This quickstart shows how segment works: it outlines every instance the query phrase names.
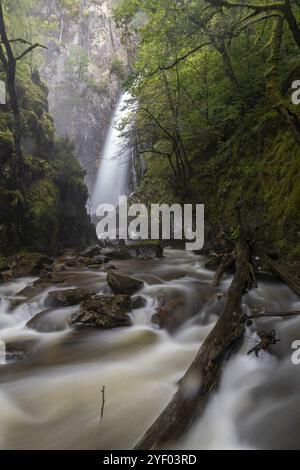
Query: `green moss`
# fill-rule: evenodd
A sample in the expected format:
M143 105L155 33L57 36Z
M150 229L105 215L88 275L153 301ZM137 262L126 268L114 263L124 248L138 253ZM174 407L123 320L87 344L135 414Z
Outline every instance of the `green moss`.
M28 194L29 208L31 214L35 217L40 218L47 217L55 214L58 201L58 191L53 182L45 178L37 181L31 187Z
M22 143L24 159L22 165L22 185L16 185L16 165L19 165L14 154L14 140L11 131L13 127L13 117L10 108L0 110L0 162L1 166L0 179L0 251L14 253L23 246L34 252L39 251L51 254L56 253L63 247L80 247L94 241L94 234L86 208L88 193L84 181L84 173L74 154L74 146L66 139L55 139L53 119L48 112L47 88L40 80L37 74L32 78L28 72L28 66L20 64L18 68L17 87L22 123Z
M8 267L7 258L0 254L0 272L5 271L5 270L9 268Z

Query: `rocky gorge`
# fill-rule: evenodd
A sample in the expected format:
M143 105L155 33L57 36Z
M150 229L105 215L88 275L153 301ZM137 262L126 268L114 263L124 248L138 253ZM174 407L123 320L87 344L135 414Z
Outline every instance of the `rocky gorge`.
M250 2L137 0L0 0L0 78L7 89L7 104L0 105L0 449L144 450L179 449L299 449L299 373L292 355L300 334L299 177L300 116L296 105L290 103L290 84L299 72L298 64L300 8L297 2ZM196 205L205 211L204 246L187 246L185 238L193 227L192 217L177 233L171 211ZM102 210L120 215L120 199L130 202L131 239L124 240L122 224L114 224L109 235L98 221ZM157 210L155 240L149 240L148 215L131 219L133 213L146 214L153 202ZM164 224L159 209L167 209L168 236L160 226Z

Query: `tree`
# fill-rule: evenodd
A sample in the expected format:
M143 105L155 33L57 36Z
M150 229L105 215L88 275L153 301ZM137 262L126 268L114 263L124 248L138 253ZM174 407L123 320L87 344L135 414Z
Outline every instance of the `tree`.
M22 127L21 117L16 88L16 74L17 62L25 57L38 47L46 47L38 43L32 44L22 38L9 39L8 37L4 14L2 1L0 0L0 35L1 39L0 50L0 60L3 66L6 76L7 88L10 99L10 104L14 119L14 133L15 149L18 160L22 160L22 149L21 145ZM18 55L15 56L12 45L17 43L28 46Z

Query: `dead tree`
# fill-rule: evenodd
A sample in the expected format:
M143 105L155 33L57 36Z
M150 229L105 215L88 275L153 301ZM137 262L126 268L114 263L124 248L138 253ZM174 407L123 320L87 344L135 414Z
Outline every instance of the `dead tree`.
M139 450L144 449L149 450L171 448L189 429L194 422L203 412L209 400L218 387L223 367L233 353L237 351L242 342L245 328L245 318L241 306L242 297L247 290L251 276L249 267L250 263L250 252L249 245L244 241L240 240L237 244L236 251L236 271L227 296L227 300L222 315L213 329L200 348L193 362L180 382L178 389L171 401L142 438L135 448ZM198 384L192 396L189 392L191 382Z
M18 39L9 40L4 17L2 1L0 0L0 36L1 40L0 47L0 59L6 75L7 89L9 95L11 108L14 120L14 135L15 151L19 160L22 156L21 140L22 134L22 129L21 116L18 99L16 88L16 76L17 62L38 47L46 48L38 43L32 44L25 40L20 38ZM12 47L13 42L14 43L26 44L28 46L19 56L15 56Z

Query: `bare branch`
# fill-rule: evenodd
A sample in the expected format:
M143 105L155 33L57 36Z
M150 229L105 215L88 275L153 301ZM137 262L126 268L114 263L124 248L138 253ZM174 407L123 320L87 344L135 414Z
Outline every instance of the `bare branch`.
M147 77L151 77L155 75L157 73L161 71L165 71L169 70L174 67L178 64L197 52L202 49L202 48L210 45L210 44L209 40L199 45L182 56L181 56L175 60L175 61L168 65L164 66L160 66L153 72L149 74L147 74Z
M47 47L38 43L32 45L28 48L19 56L15 59L16 61L20 60L36 48L40 47L46 49L47 49Z

